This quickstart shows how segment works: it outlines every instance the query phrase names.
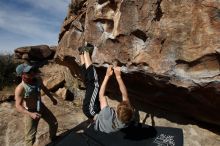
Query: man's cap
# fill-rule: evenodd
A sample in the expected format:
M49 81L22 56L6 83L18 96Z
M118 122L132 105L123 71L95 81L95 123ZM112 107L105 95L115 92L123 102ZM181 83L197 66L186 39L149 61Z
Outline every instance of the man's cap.
M21 76L23 74L21 73L26 73L30 71L30 70L34 67L27 64L21 64L17 66L16 71L17 75Z

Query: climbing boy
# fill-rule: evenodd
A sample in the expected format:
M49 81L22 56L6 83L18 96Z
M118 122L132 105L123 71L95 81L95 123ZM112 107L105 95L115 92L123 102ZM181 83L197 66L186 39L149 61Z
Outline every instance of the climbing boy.
M99 86L98 77L95 68L92 64L91 57L92 52L94 48L93 45L89 44L88 44L84 47L80 47L79 50L80 57L81 63L81 73L84 79L85 86L86 88L85 97L83 101L83 113L87 116L90 121L93 121L94 116L100 111L100 105L98 97L99 91Z
M85 78L86 92L83 104L83 111L86 116L94 120L94 126L95 130L101 131L107 133L115 132L121 129L121 128L125 128L128 123L129 123L133 116L133 109L130 104L130 102L128 96L127 90L121 76L121 68L116 66L117 67L109 66L107 69L106 74L101 86L100 90L99 91L99 86L98 77L95 69L93 65L92 66L91 55L94 48L91 44L87 44L87 46L79 48L81 62L82 74ZM108 105L107 98L105 95L106 86L110 78L113 74L114 71L114 73L122 95L122 100L118 105L116 110Z

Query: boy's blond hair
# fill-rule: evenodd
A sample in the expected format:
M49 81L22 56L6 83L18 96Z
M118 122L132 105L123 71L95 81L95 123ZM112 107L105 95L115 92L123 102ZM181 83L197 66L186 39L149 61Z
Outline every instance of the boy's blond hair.
M133 109L129 103L130 102L124 101L123 101L119 103L117 107L117 111L115 112L117 112L117 116L120 121L124 123L128 123L132 118L133 114Z

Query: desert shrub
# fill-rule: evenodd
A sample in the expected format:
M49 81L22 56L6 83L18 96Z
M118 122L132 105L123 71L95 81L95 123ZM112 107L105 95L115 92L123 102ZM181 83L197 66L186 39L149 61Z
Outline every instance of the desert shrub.
M0 90L7 86L11 86L11 85L15 84L16 79L17 79L15 70L18 64L14 62L13 55L0 55Z

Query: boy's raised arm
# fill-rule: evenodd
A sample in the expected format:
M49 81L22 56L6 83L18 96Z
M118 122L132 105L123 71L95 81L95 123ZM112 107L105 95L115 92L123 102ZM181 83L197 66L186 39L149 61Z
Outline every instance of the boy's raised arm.
M99 94L100 108L102 109L108 105L107 100L105 94L106 87L109 79L110 77L113 73L112 66L109 66L107 69L106 74L103 81L101 86L100 89Z
M116 79L119 85L120 90L122 94L122 100L124 101L128 101L129 103L129 100L127 90L125 85L121 77L121 67L115 67L114 70L114 74L115 72Z

